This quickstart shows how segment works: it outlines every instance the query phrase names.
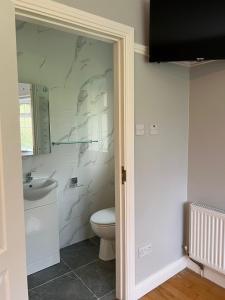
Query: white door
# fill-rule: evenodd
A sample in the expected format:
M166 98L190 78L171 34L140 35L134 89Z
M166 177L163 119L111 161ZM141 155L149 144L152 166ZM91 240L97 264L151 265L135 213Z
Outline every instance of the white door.
M22 178L21 169L20 146L19 123L19 106L17 102L17 75L15 21L15 14L13 5L11 0L0 0L0 300L28 300L27 291L26 274L25 251L24 220L22 190L21 186Z

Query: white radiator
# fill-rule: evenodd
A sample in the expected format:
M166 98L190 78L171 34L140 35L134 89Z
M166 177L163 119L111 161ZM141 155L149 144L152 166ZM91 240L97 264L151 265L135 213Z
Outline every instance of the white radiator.
M189 236L189 256L193 259L221 273L225 274L225 211L220 210L203 205L199 204L190 204L190 213Z

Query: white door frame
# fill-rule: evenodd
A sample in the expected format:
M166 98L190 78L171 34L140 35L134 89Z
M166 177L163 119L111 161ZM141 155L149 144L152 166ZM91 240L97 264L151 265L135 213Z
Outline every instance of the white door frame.
M14 2L15 10L15 14L17 18L44 24L66 31L81 33L89 36L114 43L114 51L115 113L115 179L116 201L116 266L117 273L116 294L117 298L124 300L131 300L135 299L135 257L134 236L135 232L134 223L134 32L133 28L74 8L48 0L9 0ZM127 178L125 184L121 184L122 171L121 170L123 165L127 173Z

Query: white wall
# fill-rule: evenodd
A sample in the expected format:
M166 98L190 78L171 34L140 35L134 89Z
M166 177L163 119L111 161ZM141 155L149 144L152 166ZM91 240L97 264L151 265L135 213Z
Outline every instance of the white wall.
M58 182L58 192L60 227L60 243L61 247L83 240L93 235L89 222L90 215L99 209L114 206L114 167L113 122L113 54L112 45L43 27L22 22L17 22L17 46L19 81L45 85L49 88L51 142L82 140L98 140L98 143L90 144L67 145L55 146L50 154L23 158L23 173L34 170L33 176L48 176L56 170L55 178ZM70 189L69 180L73 177L78 177L78 183L79 187Z
M135 119L136 123L144 123L146 130L146 136L135 136L135 183L136 193L135 193L136 215L136 281L139 282L182 256L183 232L183 206L187 199L187 194L188 120L189 70L172 64L157 64L151 65L146 63L142 56L136 54L135 61ZM152 243L152 253L148 256L141 258L138 257L138 248L149 243ZM150 135L149 130L150 124L158 122L160 133L159 135Z
M188 200L194 202L202 202L218 208L225 209L225 120L225 61L218 61L218 62L207 64L191 69L190 92L190 128L189 151L189 163L188 186Z
M148 45L148 40L149 24L148 20L149 16L149 4L150 0L116 0L112 1L106 0L54 0L63 4L69 5L88 12L122 23L134 27L135 31L135 42Z

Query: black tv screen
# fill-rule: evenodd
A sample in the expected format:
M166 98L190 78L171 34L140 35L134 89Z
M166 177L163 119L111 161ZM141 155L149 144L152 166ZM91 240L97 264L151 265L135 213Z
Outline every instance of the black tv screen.
M225 0L150 0L150 37L149 58L150 62L183 61L208 60L225 59Z

